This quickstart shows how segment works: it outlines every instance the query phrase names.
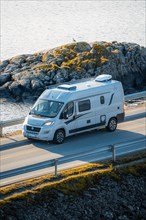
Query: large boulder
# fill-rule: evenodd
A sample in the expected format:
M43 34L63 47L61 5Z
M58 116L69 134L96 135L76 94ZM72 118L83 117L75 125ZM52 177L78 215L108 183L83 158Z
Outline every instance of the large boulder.
M17 82L22 86L24 92L25 91L30 91L31 87L31 83L29 78L25 78L27 79L22 79Z
M20 98L21 100L21 96L23 92L23 89L21 85L17 82L13 82L9 87L9 90L13 97L16 98Z
M19 66L16 64L8 64L5 69L4 71L7 72L12 73L12 72L17 70L18 71Z
M12 81L9 81L7 82L0 87L0 88L4 88L7 89L12 83Z
M16 71L16 73L12 75L12 79L15 81L19 81L21 79L22 75L22 73L21 72L17 73Z
M16 56L10 59L10 64L15 64L19 66L20 65L25 62L25 55L19 55L17 56Z
M64 48L68 48L66 49L74 50L76 52L81 52L90 51L91 50L91 46L86 42L75 42L73 43L67 44L62 47Z
M44 86L42 82L42 81L37 78L35 78L31 80L31 86L32 90L36 91L37 90L43 87Z
M42 55L40 54L35 54L31 55L28 55L25 60L26 63L28 64L37 63L41 61L42 59Z
M9 63L9 60L5 60L1 62L0 67L0 72L2 72L6 67Z
M103 65L102 65L95 70L95 74L97 75L104 74L110 74L112 75L114 79L119 80L121 81L124 87L125 93L130 93L128 92L136 90L135 91L143 89L146 85L146 48L140 46L136 44L130 43L123 43L111 42L113 43L109 46L110 48L110 53L108 57L108 61ZM95 44L94 43L94 48L96 48Z
M0 86L4 85L6 82L11 81L11 75L8 73L4 73L0 75Z
M11 96L8 89L6 88L8 87L2 87L4 86L0 87L0 98L4 98L11 99Z

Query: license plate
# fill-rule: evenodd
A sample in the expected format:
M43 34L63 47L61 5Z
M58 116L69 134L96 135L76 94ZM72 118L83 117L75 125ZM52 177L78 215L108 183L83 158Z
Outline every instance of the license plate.
M37 134L32 133L28 132L30 133L27 133L28 137L31 137L29 138L33 137L35 137L33 138L37 137Z

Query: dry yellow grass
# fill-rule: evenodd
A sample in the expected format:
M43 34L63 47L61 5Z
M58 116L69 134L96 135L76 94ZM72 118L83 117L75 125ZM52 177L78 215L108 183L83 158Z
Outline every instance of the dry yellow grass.
M3 199L0 200L0 206L13 201L16 200L25 199L27 200L30 194L39 194L54 189L58 190L66 194L74 193L76 194L80 193L83 189L87 188L93 182L93 178L95 178L95 176L101 175L106 172L108 172L112 170L111 166L106 167L100 164L92 163L94 164L87 164L87 165L65 171L60 172L58 176L56 177L53 175L47 175L43 176L33 179L19 183L13 184L9 186L3 187L0 190L0 194Z
M3 137L12 136L22 134L22 130L17 130L15 131L3 134Z
M86 172L70 175L72 176L68 176L61 178L63 179L56 180L52 182L45 182L41 184L40 184L32 189L31 190L27 189L25 191L13 193L14 194L10 194L2 200L0 200L0 206L3 206L14 201L25 200L28 204L32 202L35 200L35 196L42 196L44 201L44 196L46 197L50 195L53 189L68 195L73 194L79 195L82 191L88 189L88 188L98 184L99 180L103 177L108 176L114 180L115 181L119 182L122 174L131 174L137 176L139 176L141 173L146 171L146 163L142 164L133 166L129 166L125 168L115 170L110 166L104 169L100 170L94 170ZM94 163L93 167L90 164L90 168L95 168L96 166ZM84 167L84 169L80 167L79 170L86 170ZM89 169L88 165L86 169ZM72 169L73 173L75 172ZM62 174L64 173L63 171Z
M10 186L1 187L0 192L1 195L6 195L14 192L19 191L23 189L33 188L37 186L45 183L46 182L53 182L59 179L62 179L73 175L77 175L85 172L89 172L96 169L103 169L106 167L102 164L94 163L89 163L89 164L82 166L76 167L78 168L73 168L68 170L59 172L58 176L56 177L52 174L45 175L35 178L24 181L17 183L9 185ZM105 166L108 167L108 166L109 165Z

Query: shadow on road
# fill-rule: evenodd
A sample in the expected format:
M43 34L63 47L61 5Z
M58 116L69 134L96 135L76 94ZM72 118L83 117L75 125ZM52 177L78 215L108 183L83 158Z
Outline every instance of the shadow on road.
M139 119L144 118L146 117L146 112L142 112L144 113L140 113L133 115L127 116L125 117L125 121L131 121Z
M21 140L16 139L12 138L14 139L7 137L4 139L13 140L13 142L4 144L1 144L0 149L1 151L8 150L14 148L22 147L23 146L28 145L34 142L39 142L35 140L31 140L31 141L27 139Z

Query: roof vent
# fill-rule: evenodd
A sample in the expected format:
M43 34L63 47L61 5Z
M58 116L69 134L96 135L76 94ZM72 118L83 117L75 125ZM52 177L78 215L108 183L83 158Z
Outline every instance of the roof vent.
M112 79L112 76L107 74L103 74L98 76L95 78L95 81L100 82L104 82L108 81Z
M71 85L63 84L65 85L61 85L56 88L61 89L71 91L76 89L76 86L72 85Z

